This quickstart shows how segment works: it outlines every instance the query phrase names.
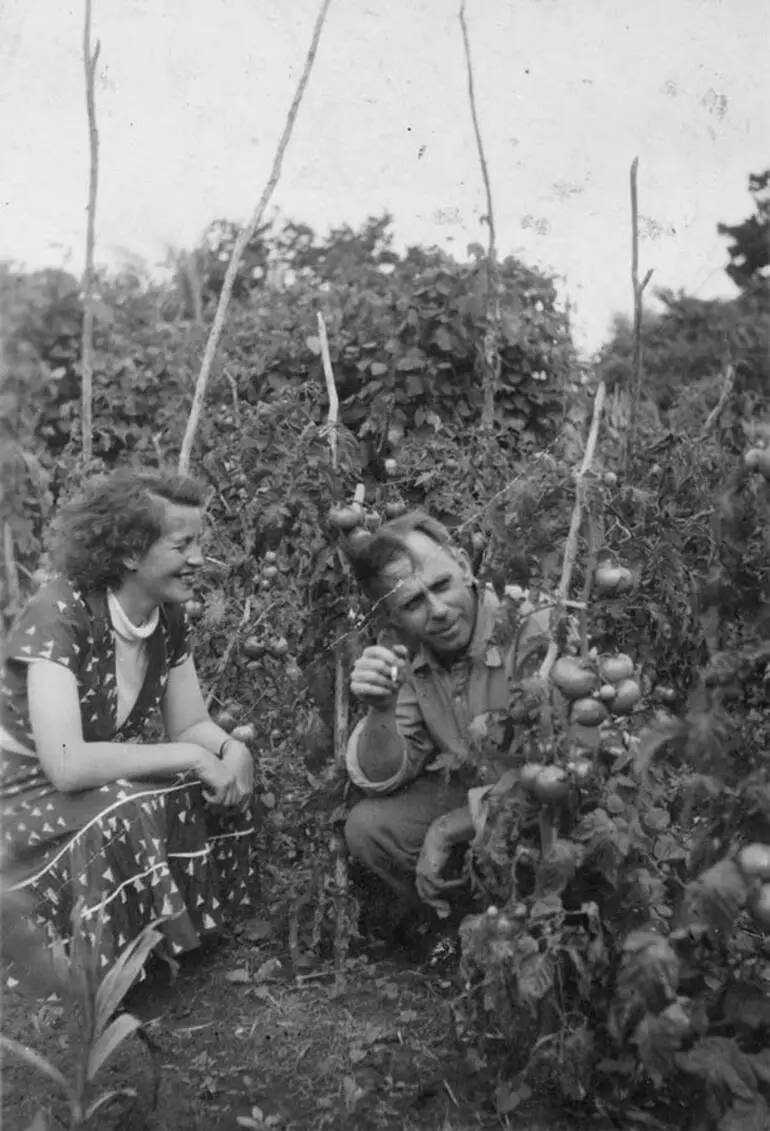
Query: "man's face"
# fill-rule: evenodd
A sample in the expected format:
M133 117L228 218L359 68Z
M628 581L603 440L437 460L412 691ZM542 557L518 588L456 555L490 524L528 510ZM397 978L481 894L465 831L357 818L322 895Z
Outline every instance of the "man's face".
M406 557L398 558L387 567L384 577L392 588L386 602L390 619L394 627L413 642L424 644L438 654L449 654L459 652L468 647L474 629L476 613L476 596L469 562L464 554L450 552L422 533L413 532L405 540L415 559L415 565Z

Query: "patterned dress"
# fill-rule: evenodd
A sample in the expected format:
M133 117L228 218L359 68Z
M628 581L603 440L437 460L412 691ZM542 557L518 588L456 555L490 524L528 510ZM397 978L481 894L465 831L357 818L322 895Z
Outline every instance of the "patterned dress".
M256 835L252 813L215 812L205 804L200 783L189 775L140 781L118 780L103 787L68 793L59 792L44 773L35 754L27 701L28 663L40 658L61 664L77 678L84 740L88 742L157 742L159 715L171 669L189 658L186 618L180 605L162 605L156 629L147 640L147 669L138 699L119 727L114 631L105 593L82 594L60 576L45 584L31 600L5 641L1 687L3 743L0 752L0 817L3 854L11 863L18 887L33 897L39 923L66 938L75 901L84 899L87 925L102 917L100 962L104 967L148 923L160 916L169 916L162 928L170 955L197 948L202 937L220 931L228 915L251 904L256 873Z

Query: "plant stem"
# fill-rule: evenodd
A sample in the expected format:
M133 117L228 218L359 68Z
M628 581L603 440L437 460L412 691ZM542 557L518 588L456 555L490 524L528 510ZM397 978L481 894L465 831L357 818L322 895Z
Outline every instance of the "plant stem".
M82 286L84 313L81 350L81 405L82 454L84 466L88 467L92 460L93 427L92 416L93 388L94 265L95 221L98 184L98 162L99 142L95 106L95 74L100 48L99 40L91 51L91 0L85 0L83 39L83 61L85 76L86 105L89 137L89 179L85 263Z
M289 109L283 131L276 151L270 176L252 217L242 229L237 237L225 275L212 327L207 340L200 371L197 379L190 413L182 442L178 464L181 473L189 471L191 455L213 363L222 335L232 293L243 254L261 223L268 204L279 179L285 154L314 63L324 23L331 0L322 0L302 73L292 102Z
M484 429L491 429L494 419L495 398L500 379L501 363L499 344L501 312L500 305L500 292L496 245L496 233L490 175L482 138L476 103L474 77L468 31L465 16L465 0L462 0L459 13L467 71L468 92L472 121L485 192L487 209L486 218L489 234L487 260L486 324L483 349L484 373L484 397L481 422Z

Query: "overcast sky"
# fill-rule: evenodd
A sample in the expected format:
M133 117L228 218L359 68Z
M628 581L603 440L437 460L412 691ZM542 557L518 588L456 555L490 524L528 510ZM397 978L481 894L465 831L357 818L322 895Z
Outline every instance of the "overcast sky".
M717 222L739 222L751 212L747 176L770 165L769 0L466 0L479 107L492 180L500 249L558 273L575 306L581 345L598 346L613 311L630 309L628 164L638 154L643 268L654 267L657 285L683 287L704 297L733 293L724 273L725 242L716 235ZM262 192L321 0L94 0L94 31L101 41L97 97L101 147L97 259L115 264L123 248L160 262L168 246L191 246L214 217L245 220ZM483 191L469 113L457 0L333 0L318 55L272 207L319 229L390 210L399 243L438 243L464 258L469 242L485 242ZM87 183L87 140L81 55L82 5L59 0L0 0L0 256L35 266L62 263L81 271Z

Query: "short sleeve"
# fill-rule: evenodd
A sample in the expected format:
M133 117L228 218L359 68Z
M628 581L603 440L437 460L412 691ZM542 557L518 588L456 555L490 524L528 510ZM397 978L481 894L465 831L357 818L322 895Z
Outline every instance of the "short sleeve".
M28 604L11 630L4 645L4 656L6 661L29 663L39 660L47 660L61 665L77 676L79 658L83 647L82 634L82 614L79 610L77 600L68 585L53 582L43 586Z
M190 657L191 653L189 634L189 622L184 608L179 605L170 605L165 607L168 636L168 662L170 668L178 667Z

